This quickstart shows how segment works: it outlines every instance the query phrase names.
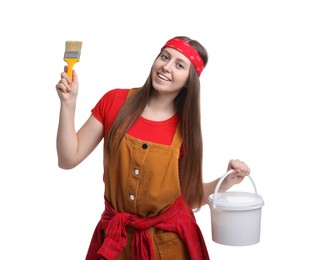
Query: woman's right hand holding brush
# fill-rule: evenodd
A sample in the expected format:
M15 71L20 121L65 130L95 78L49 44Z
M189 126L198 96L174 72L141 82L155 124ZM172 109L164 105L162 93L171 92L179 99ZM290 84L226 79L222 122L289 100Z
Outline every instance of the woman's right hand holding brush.
M57 92L61 102L67 105L72 106L70 105L75 105L77 96L78 94L78 77L75 71L72 72L72 79L70 79L70 78L66 72L67 70L67 66L65 66L65 70L61 74L61 78L57 84L56 87Z

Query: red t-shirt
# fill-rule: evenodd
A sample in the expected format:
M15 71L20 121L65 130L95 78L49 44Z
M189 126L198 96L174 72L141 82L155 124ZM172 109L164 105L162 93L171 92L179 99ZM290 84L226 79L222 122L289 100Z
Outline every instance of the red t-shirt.
M139 117L132 127L129 129L128 134L136 138L147 141L166 145L170 145L174 135L176 128L178 124L178 117L176 113L174 116L166 120L162 121L154 121ZM96 105L92 110L92 113L95 118L104 125L104 137L106 138L113 123L119 111L125 102L129 93L129 89L113 89L108 92L100 99Z

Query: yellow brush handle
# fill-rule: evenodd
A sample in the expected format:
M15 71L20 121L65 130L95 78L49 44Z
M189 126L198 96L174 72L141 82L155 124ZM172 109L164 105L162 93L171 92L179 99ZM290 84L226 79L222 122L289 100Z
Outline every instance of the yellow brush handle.
M80 59L65 58L64 61L66 61L68 65L67 73L70 78L71 80L72 78L72 72L74 64L78 62L79 60Z

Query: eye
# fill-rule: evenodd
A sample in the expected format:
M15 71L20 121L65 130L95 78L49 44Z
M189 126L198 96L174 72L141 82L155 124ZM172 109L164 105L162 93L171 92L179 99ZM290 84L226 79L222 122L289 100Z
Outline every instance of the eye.
M185 68L183 64L179 63L176 64L176 65L178 69L184 69Z
M165 53L162 53L161 55L161 59L165 61L168 60L169 60L169 56Z

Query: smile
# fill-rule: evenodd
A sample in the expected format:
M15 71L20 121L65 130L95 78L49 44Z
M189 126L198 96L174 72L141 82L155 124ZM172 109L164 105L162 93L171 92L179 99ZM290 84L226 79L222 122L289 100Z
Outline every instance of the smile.
M171 81L172 80L163 75L159 73L157 73L158 77L162 79L163 80L167 81Z

